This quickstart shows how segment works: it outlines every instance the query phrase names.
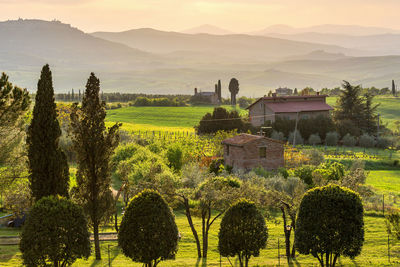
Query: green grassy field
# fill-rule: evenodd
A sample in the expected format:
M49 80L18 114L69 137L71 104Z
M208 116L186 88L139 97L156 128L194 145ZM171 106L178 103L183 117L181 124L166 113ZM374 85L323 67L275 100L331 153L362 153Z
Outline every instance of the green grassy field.
M161 263L160 266L220 266L220 259L217 249L218 236L217 236L220 220L216 221L215 225L211 227L209 254L207 261L198 261L196 256L195 243L185 217L182 211L175 211L177 224L182 236L179 246L178 253L175 260L166 261ZM365 219L365 241L361 255L352 260L351 259L342 257L339 262L345 266L381 266L388 265L387 254L387 237L383 218L366 216ZM269 236L266 249L262 250L260 257L252 258L250 262L250 266L277 266L279 262L278 257L278 238L280 245L280 265L287 266L286 260L284 256L284 239L282 227L282 223L280 217L275 217L276 221L267 220L267 224L269 231ZM117 242L101 242L103 261L96 261L92 255L88 260L79 260L72 266L108 266L108 247L110 244L110 260L112 266L141 266L141 264L134 264L130 259L125 257L117 246ZM21 255L17 246L0 246L0 266L21 266ZM298 255L294 265L299 266L318 266L318 261L311 256ZM392 264L400 264L400 252L399 247L393 247L391 251L392 257ZM231 266L227 258L221 258L221 266ZM200 229L200 220L196 218L195 223L197 228ZM235 265L235 259L231 258L232 265ZM1 234L5 235L4 230Z
M193 127L198 124L201 118L208 112L212 112L215 106L198 106L176 107L132 107L134 106L111 110L108 110L106 119L109 126L113 122L122 122L123 124L122 128L131 131L178 131L194 131ZM238 107L237 109L241 114L246 113L246 111ZM222 106L231 111L232 106Z
M381 119L382 119L384 124L386 124L387 123L389 128L393 129L395 120L400 120L400 99L398 96L397 98L393 97L376 97L375 96L374 101L375 104L379 104L378 111L381 115ZM328 97L327 99L327 103L333 107L337 104L336 103L337 97Z

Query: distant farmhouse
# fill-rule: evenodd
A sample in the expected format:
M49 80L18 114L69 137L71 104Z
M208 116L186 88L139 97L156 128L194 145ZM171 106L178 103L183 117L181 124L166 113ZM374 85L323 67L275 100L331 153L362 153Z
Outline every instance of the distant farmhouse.
M293 90L289 88L280 88L282 87L275 89L276 94L279 96L288 96L293 94Z
M315 117L319 115L330 116L330 110L334 109L326 103L326 95L320 95L317 92L317 95L293 96L278 96L274 93L272 97L262 97L248 107L250 120L251 124L256 127L264 125L268 121L274 122L277 117L292 119L296 119L297 115L300 118L308 118Z
M256 167L261 167L268 170L277 169L284 166L284 143L280 141L261 136L246 134L241 134L221 141L224 146L224 163L236 169L244 169L249 170Z
M221 93L219 93L219 89L220 88L216 87L214 92L211 91L207 92L199 92L197 88L194 89L194 94L192 98L191 99L192 102L203 103L210 103L216 105L220 104L222 102L220 98Z

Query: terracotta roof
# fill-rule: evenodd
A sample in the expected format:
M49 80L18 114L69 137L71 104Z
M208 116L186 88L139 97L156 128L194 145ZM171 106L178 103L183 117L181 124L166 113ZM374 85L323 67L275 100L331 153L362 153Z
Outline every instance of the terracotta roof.
M225 144L237 146L243 146L243 145L252 141L262 139L266 139L269 141L281 143L284 143L281 141L269 138L263 136L247 134L241 134L230 138L226 139L222 141L222 144Z
M296 102L274 103L265 103L266 106L274 112L277 113L289 113L293 112L310 111L324 111L333 110L333 108L329 105L323 102L315 101L298 101L300 102Z
M300 99L319 98L325 98L329 96L327 95L307 95L303 96L285 96L267 97L262 97L257 100L245 109L248 109L257 103L262 100L274 100L278 102L276 103L284 103L283 101L287 100L288 99Z

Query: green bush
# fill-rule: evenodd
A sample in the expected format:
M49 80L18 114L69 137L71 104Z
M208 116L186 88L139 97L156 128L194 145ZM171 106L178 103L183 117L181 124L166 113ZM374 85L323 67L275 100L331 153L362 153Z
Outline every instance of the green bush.
M308 165L304 165L301 167L297 168L294 170L294 174L295 176L300 178L303 182L309 186L312 186L313 184L313 177L312 175L313 171L317 168L314 166Z
M363 205L360 196L356 193L346 188L335 185L330 185L323 187L318 187L308 191L303 197L300 206L296 223L295 240L296 247L299 253L306 255L310 254L317 258L322 266L334 266L339 256L347 256L353 258L360 254L364 239Z
M81 207L64 198L51 196L41 198L32 208L26 221L21 236L20 247L24 264L28 266L46 266L50 262L55 266L64 266L71 265L78 258L88 258L90 254L90 244L89 235L86 218Z
M285 179L289 177L289 173L287 169L283 167L279 167L281 168L278 168L278 173L284 177Z
M375 142L374 137L369 135L365 133L359 138L359 145L362 147L366 148L370 148L375 146Z
M379 148L385 149L389 147L391 143L390 139L383 137L381 137L377 139L376 146Z
M331 131L333 132L328 132L326 135L325 141L328 146L335 146L338 144L339 138L339 134L337 132Z
M271 138L276 140L285 141L285 138L283 133L282 132L278 132L274 130L271 135Z
M315 146L316 145L321 143L321 139L318 133L316 134L311 134L308 140L308 144Z
M295 138L296 145L299 145L304 144L304 140L299 131L296 131L296 140ZM288 140L290 144L293 144L294 138L294 132L291 132L289 135Z
M132 199L127 208L123 217L118 234L118 243L122 250L124 255L136 262L140 262L149 267L157 265L160 261L174 258L178 248L178 230L176 225L174 216L171 209L158 192L150 190L144 190Z
M354 147L356 144L356 140L354 136L353 136L348 133L343 137L342 142L344 143L342 144L348 147Z
M220 230L218 236L219 240L218 245L218 249L221 255L227 257L233 257L237 255L241 266L248 266L248 263L251 256L258 257L261 249L265 248L268 236L268 230L266 225L264 216L261 213L256 207L254 203L246 200L239 200L236 204L232 205L226 212L221 221Z
M325 161L324 154L323 152L317 149L313 149L306 151L305 155L306 154L309 158L309 164L317 166Z
M175 144L170 145L167 150L167 158L169 163L169 167L173 169L174 171L178 172L181 170L183 163L183 155L182 148L179 144L175 143Z

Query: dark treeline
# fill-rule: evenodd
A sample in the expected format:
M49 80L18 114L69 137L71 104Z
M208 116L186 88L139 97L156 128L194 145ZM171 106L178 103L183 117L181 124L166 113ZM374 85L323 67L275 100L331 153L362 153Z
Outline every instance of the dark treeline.
M154 94L132 93L121 93L117 92L111 93L104 93L102 92L100 96L103 101L110 102L128 102L135 101L138 97L143 97L151 99L157 99L161 98L172 99L178 99L185 102L188 102L191 96L189 95L172 95ZM81 101L83 96L81 90L76 91L72 90L66 93L59 93L55 94L56 101L69 102L77 102Z

